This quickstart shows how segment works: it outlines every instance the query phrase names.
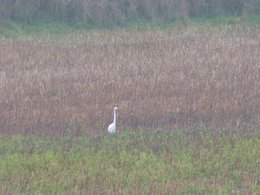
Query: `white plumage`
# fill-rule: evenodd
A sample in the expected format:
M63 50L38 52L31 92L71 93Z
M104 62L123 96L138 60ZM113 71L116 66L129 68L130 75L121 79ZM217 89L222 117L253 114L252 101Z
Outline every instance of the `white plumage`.
M113 121L108 127L108 131L111 135L112 134L116 133L116 110L119 108L115 107L114 108L114 117Z

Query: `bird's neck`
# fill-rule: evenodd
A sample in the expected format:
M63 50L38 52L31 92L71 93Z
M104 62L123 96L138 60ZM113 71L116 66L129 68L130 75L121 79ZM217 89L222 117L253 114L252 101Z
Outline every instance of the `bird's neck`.
M116 124L116 110L114 110L114 116L113 123Z

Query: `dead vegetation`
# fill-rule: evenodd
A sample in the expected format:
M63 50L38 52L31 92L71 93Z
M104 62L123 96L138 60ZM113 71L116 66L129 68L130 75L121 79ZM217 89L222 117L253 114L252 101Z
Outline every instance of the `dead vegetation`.
M76 135L84 133L90 134L103 133L112 119L112 107L119 106L119 131L126 129L136 130L141 129L164 129L173 130L177 128L192 128L201 125L212 128L218 128L254 126L260 127L260 33L258 29L225 28L220 30L185 29L157 31L134 31L94 32L86 34L77 34L27 39L22 41L15 39L0 39L0 130L3 135L21 134L30 135L63 135L69 132Z

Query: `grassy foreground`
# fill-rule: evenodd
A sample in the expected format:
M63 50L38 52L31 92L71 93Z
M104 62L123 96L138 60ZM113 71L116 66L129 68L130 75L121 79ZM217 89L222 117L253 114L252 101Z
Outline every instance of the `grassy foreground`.
M218 130L199 129L195 130L181 130L173 132L167 132L161 131L132 133L125 131L114 136L105 135L92 137L77 137L67 136L59 139L48 137L43 138L37 137L31 137L13 136L9 138L5 137L0 137L0 193L58 193L65 192L95 194L106 193L134 194L197 193L213 193L228 194L232 193L255 194L259 193L260 161L259 157L260 145L260 131L256 129L252 130Z

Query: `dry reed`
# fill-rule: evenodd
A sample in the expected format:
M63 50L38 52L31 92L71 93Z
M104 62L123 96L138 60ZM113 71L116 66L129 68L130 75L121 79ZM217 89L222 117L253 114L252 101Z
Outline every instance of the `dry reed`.
M260 31L256 29L227 28L219 30L203 30L197 29L185 29L157 31L153 30L143 32L134 30L107 32L93 32L85 34L75 34L63 36L54 36L22 40L1 38L0 45L0 134L5 135L19 134L32 135L63 135L68 131L75 135L104 133L108 124L112 119L112 107L119 106L119 131L126 129L136 130L141 129L164 129L173 130L177 128L193 128L200 124L212 128L260 126Z

